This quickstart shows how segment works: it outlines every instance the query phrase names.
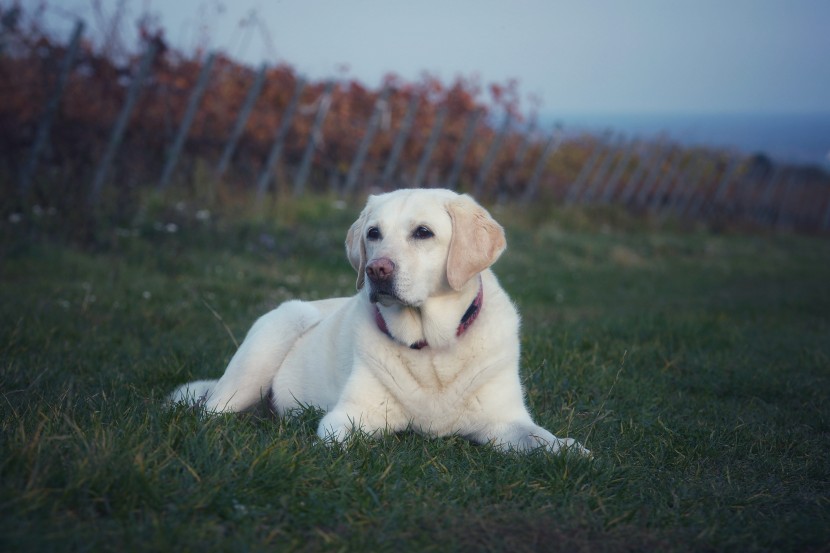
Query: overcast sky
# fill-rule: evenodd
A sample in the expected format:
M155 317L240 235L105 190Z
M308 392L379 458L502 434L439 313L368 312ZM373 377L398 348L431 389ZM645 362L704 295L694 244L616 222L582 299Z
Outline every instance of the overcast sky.
M830 112L830 0L385 0L128 0L124 36L143 12L157 14L169 43L188 52L199 46L218 49L256 66L262 61L286 63L313 79L342 75L342 66L348 66L347 76L377 87L385 73L393 72L410 81L429 71L448 83L458 75L479 77L483 85L517 79L525 107L529 94L539 97L546 112ZM90 0L46 0L53 21L66 23L75 15L85 18L94 33L99 27ZM105 10L112 10L119 0L98 0ZM42 0L23 0L24 5L36 5Z

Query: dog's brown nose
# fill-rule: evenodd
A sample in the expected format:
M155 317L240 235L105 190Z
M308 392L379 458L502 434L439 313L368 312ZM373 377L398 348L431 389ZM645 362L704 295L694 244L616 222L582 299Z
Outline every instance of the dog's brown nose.
M366 268L366 273L370 280L377 283L389 280L393 275L395 269L395 265L389 258L383 257L371 261Z

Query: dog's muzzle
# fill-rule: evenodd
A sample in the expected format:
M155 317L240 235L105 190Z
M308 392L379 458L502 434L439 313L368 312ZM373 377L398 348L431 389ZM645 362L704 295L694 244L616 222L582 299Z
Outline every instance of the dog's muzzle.
M400 301L395 292L395 264L390 258L382 257L370 261L367 265L365 271L370 284L370 302L377 303L388 304L395 303Z

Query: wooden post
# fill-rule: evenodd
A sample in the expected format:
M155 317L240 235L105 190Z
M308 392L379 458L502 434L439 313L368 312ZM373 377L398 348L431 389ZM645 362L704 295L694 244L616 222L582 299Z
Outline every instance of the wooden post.
M451 171L446 183L446 187L453 190L457 188L459 179L467 153L472 142L473 137L480 118L483 112L481 109L475 109L470 115L467 126L456 154Z
M381 181L381 186L385 188L388 183L393 177L399 158L407 139L411 131L420 102L420 98L417 93L413 93L408 104L406 111L385 167Z
M200 101L209 81L211 71L215 57L214 53L211 53L204 63L196 84L191 94L180 128L173 144L169 151L166 163L157 187L158 190L164 190L168 187L180 154L186 140L189 130L197 111Z
M494 139L485 155L483 162L474 186L474 195L479 197L483 194L487 178L494 164L510 126L512 118L509 113L505 117L504 121L498 133Z
M426 144L417 168L413 181L412 186L416 188L421 187L423 180L424 179L436 145L440 137L447 111L446 106L441 106L437 111L435 119L430 135Z
M274 170L281 155L284 143L305 85L305 81L302 77L298 77L295 84L295 90L283 114L278 128L275 134L271 149L258 179L256 187L256 197L257 201L261 201L264 197L266 192Z
M228 140L215 171L215 178L218 180L224 175L235 151L237 144L243 133L247 122L253 109L254 105L262 90L265 80L266 65L263 63L256 75L255 79L246 96Z
M303 194L304 188L309 175L317 143L322 141L317 137L321 136L322 128L330 106L332 97L333 90L335 85L334 81L330 81L325 84L324 90L320 97L316 114L300 166L295 177L294 186L294 195L298 197Z
M49 137L53 120L61 100L79 48L80 39L84 28L84 22L77 20L65 57L61 65L56 86L41 116L29 157L21 173L19 183L19 191L22 202L27 200L31 181L36 171L40 155Z
M527 183L525 190L522 195L521 203L526 204L535 198L538 188L538 184L544 171L547 166L547 161L558 149L561 144L564 135L561 125L557 124L555 128L554 132L547 142L542 152L535 165L532 173Z
M90 207L97 205L107 174L120 145L131 115L140 94L141 89L149 71L157 49L156 41L148 41L146 52L142 59L137 73L130 84L124 104L115 124L105 152L100 162L92 183L91 191L88 200Z
M380 123L391 89L387 85L383 89L377 99L371 117L367 124L366 131L360 143L354 159L347 175L344 190L345 195L351 195L355 187L370 147Z

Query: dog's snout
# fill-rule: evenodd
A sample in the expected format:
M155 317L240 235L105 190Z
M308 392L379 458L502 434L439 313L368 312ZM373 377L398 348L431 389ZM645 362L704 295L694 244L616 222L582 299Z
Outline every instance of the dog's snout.
M371 261L366 268L366 274L371 281L376 282L384 282L388 280L394 275L395 265L389 258L383 257Z

